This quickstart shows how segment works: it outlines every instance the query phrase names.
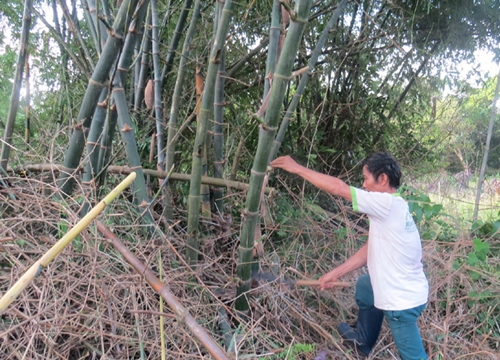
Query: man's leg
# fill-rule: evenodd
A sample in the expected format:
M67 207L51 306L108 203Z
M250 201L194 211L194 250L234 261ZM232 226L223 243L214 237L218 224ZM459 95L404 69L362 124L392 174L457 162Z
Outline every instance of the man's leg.
M338 327L339 334L346 340L353 342L360 353L367 356L371 351L376 342L379 335L384 315L383 311L374 307L374 297L369 275L364 275L357 280L356 287L356 291L355 296L356 302L359 308L357 324L355 329L345 323L341 323Z
M384 311L385 317L389 324L393 338L397 347L402 360L427 360L428 358L423 346L422 340L417 323L418 318L426 306L425 304L414 308L400 311Z

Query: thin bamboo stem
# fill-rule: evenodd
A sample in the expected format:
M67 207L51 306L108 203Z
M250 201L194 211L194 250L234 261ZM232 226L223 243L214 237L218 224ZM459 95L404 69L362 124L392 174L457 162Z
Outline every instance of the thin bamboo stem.
M228 33L229 27L229 23L232 17L232 10L233 2L228 0L223 8L214 45L211 51L202 101L193 152L192 163L192 175L188 203L187 248L185 252L191 266L196 266L199 253L199 224L201 199L200 192L202 173L203 154L205 146L208 120L213 108L214 91L218 65L220 60L220 54Z
M30 127L31 105L31 98L30 77L29 54L26 55L25 66L26 75L25 80L26 96L25 119L25 141L28 145L29 144L30 140Z
M180 60L176 81L172 98L172 102L168 124L165 163L165 169L169 169L173 167L175 152L175 143L174 139L178 131L178 118L180 107L182 91L184 84L184 79L189 56L192 39L196 29L196 25L199 17L201 4L200 0L196 0L194 6L193 12L188 30L187 31L183 46L182 54ZM172 191L169 183L167 183L166 188L164 204L165 210L165 217L170 221L173 217Z
M156 0L151 0L151 13L152 35L152 53L154 77L153 84L154 82L154 110L156 126L157 138L156 145L157 143L157 169L163 171L165 170L165 146L164 131L163 114L161 102L161 88L162 84L159 54L160 44L159 40L158 7Z

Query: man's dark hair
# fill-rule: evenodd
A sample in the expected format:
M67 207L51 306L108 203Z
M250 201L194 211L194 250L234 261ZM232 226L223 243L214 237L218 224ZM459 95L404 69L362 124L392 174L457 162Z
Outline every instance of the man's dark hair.
M394 188L399 188L402 175L401 170L397 162L393 156L387 153L383 152L377 152L368 157L364 162L363 166L367 166L367 170L374 176L375 181L378 181L379 176L382 174L387 174L389 181L389 185Z

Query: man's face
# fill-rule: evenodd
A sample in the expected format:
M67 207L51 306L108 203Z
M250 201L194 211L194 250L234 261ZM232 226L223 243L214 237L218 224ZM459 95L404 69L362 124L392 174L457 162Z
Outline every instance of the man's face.
M368 169L366 165L363 168L363 175L364 181L362 186L365 190L373 192L379 192L380 190L380 186L379 182L375 179L373 175Z

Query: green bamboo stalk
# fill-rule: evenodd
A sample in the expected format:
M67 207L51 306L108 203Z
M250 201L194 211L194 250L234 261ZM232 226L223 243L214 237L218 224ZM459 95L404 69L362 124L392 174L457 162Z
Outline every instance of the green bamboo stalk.
M20 90L22 86L23 71L25 65L28 48L29 36L32 17L31 15L32 11L32 0L26 0L25 2L23 14L23 22L21 34L20 46L16 66L16 71L10 99L10 104L4 131L4 138L2 144L2 148L0 160L0 166L6 170L10 153L13 132L17 113L19 106L19 102Z
M303 73L296 90L282 120L278 133L273 143L269 158L269 162L275 159L283 140L290 121L298 105L300 99L308 82L310 74L313 70L316 63L322 51L330 32L336 24L339 17L340 16L349 0L342 0L340 4L337 7L324 29L308 62L307 68L307 72Z
M164 285L154 274L154 273L141 262L113 233L100 222L97 222L97 228L110 242L114 247L131 266L135 269L137 273L144 277L153 289L157 293L164 299L172 310L185 325L190 329L192 333L212 356L217 360L231 360L224 351L205 329L199 325L189 312L181 303L169 289L168 286Z
M105 26L101 22L98 18L98 10L96 4L96 0L87 0L88 5L91 19L94 26L94 30L96 33L96 49L98 50L98 54L101 54L103 48L108 36Z
M96 174L100 172L99 163L99 155L100 149L99 145L105 123L108 105L108 97L109 91L106 86L101 92L89 132L86 145L88 160L85 167L85 172L83 177L83 181L89 183L94 179Z
M192 0L185 0L184 4L181 11L170 43L165 61L165 63L161 73L162 85L166 82L166 78L171 70L178 45L184 29L188 14L192 6Z
M136 142L132 123L129 112L124 86L129 69L132 62L132 56L135 44L139 36L137 29L139 24L144 21L144 18L149 5L149 0L144 0L141 4L135 21L131 23L127 40L120 56L118 70L113 82L113 89L112 93L118 115L118 124L121 136L124 143L127 156L128 163L137 174L134 184L135 200L137 204L149 203L149 198L144 177L142 165ZM148 218L150 218L150 213L148 212Z
M235 181L236 177L238 168L239 161L243 148L244 144L244 140L243 136L241 136L233 159L231 172L230 179Z
M76 40L78 44L78 51L84 56L81 56L83 63L87 69L92 70L96 68L91 55L86 45L86 44L81 35L81 30L79 29L78 22L73 20L68 8L65 0L57 0L59 3L63 11L63 15L65 18L71 32Z
M114 98L118 115L118 124L120 133L125 146L128 162L132 169L138 174L134 184L135 203L141 205L149 203L149 197L147 192L141 160L138 151L133 128L128 109L124 88L120 86L114 86L113 91L113 98Z
M61 253L82 230L93 220L122 192L134 181L135 173L131 173L117 186L98 204L83 218L57 242L38 260L29 268L26 272L3 296L0 300L0 314L4 312L6 309L29 284L45 267Z
M144 92L148 76L149 76L149 54L151 47L151 40L150 42L151 34L150 21L150 17L148 16L145 29L143 41L141 55L142 53L141 59L139 75L136 80L135 95L134 108L134 112L138 112L142 108L144 97Z
M272 10L270 31L269 40L268 54L266 64L266 74L264 86L264 90L263 99L265 99L269 91L270 87L270 77L274 73L276 62L280 32L281 28L280 29L281 6L279 0L273 0L273 5Z
M224 140L223 125L224 117L223 119L224 105L224 77L226 76L225 69L225 49L223 49L221 55L215 87L214 110L214 123L213 127L214 145L214 177L223 179L224 163L223 148ZM213 191L214 193L214 201L219 215L222 216L223 212L223 187L215 187Z
M29 54L26 54L25 64L26 74L25 82L26 94L25 120L25 141L28 145L29 144L30 140L30 120L31 100L30 77Z
M183 46L182 54L180 60L176 81L172 98L172 102L169 121L168 124L165 164L165 169L171 169L174 163L175 147L174 138L178 130L178 117L180 106L182 91L184 84L185 71L188 63L191 44L198 20L200 12L200 0L196 0L194 6L193 12L188 30L187 31ZM166 183L166 188L164 204L165 210L165 217L169 220L173 220L173 215L172 192L170 183Z
M154 110L156 126L157 162L157 166L158 170L164 171L165 159L165 147L164 134L163 115L161 103L161 74L159 54L159 27L158 8L156 0L151 0L152 46L152 52L154 76Z
M244 213L240 241L239 261L237 270L237 274L240 281L237 290L237 297L235 303L236 310L246 312L249 307L246 294L250 289L250 279L252 263L252 255L256 225L259 220L260 195L266 173L270 151L277 130L286 88L291 76L292 69L301 41L304 29L307 22L313 0L297 0L291 17L291 21L280 58L273 79L273 83L270 91L269 102L264 121L260 128L258 145L251 172L249 188L246 199L246 206Z
M94 15L96 15L95 2L94 3L94 7L92 11L91 12L89 1L85 0L82 0L82 4L84 12L84 14L91 37L94 43L95 48L99 57L100 54L102 49L100 42L98 34L97 36L96 23L93 16Z
M67 195L71 194L75 180L72 173L78 168L85 144L85 137L91 124L93 115L102 89L106 86L106 81L110 70L115 62L116 58L122 47L123 43L124 31L127 27L138 0L124 0L121 5L114 22L112 30L96 66L88 85L74 128L64 160L64 165L67 171L60 173L59 182L59 188L63 194Z
M110 106L109 103L112 97L108 96L108 107L102 135L100 141L99 159L98 164L98 168L101 169L96 181L98 188L105 183L106 175L106 169L109 164L109 161L111 153L112 141L116 130L117 124L118 115L116 110L116 106Z
M202 99L193 152L192 169L192 174L188 204L187 248L186 253L187 258L191 266L196 266L199 252L198 231L200 212L200 191L202 172L202 166L203 150L205 146L208 119L211 113L210 108L213 108L214 91L221 50L224 45L229 28L229 23L232 16L232 0L227 0L223 9L215 42L211 51L204 90Z

